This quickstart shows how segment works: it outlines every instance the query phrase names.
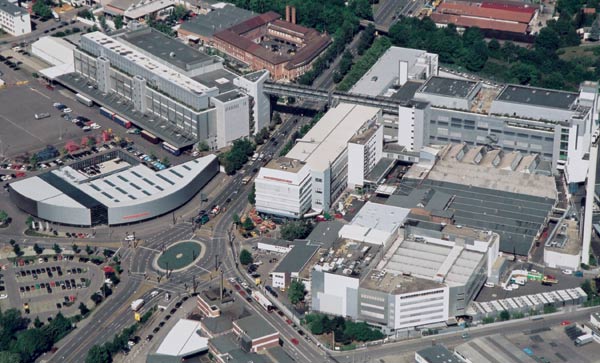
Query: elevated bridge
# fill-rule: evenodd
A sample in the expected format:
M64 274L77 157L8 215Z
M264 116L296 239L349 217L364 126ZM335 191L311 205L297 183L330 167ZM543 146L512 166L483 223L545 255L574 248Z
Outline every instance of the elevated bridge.
M307 99L322 102L326 102L330 107L341 102L380 108L387 114L397 115L399 106L408 106L410 103L403 100L396 100L388 97L360 95L337 91L329 91L301 85L265 82L263 90L266 94L277 96L283 96Z

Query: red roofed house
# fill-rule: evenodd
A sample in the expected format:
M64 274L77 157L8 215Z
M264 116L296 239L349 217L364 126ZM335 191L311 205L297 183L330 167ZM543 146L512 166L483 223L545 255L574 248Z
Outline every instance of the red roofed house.
M502 33L527 34L529 29L529 24L537 19L538 7L534 5L524 4L522 5L497 2L472 2L454 1L450 0L444 2L437 7L436 12L431 15L431 19L439 26L444 26L451 23L461 28L478 27L485 31L493 31Z
M295 24L295 9L292 9L291 19L288 12L288 20L284 21L280 19L280 15L274 12L270 12L256 16L213 35L213 44L216 49L248 65L254 70L266 69L271 73L271 77L276 80L284 79L293 80L310 70L313 62L331 42L331 38L326 34L322 34L315 30Z

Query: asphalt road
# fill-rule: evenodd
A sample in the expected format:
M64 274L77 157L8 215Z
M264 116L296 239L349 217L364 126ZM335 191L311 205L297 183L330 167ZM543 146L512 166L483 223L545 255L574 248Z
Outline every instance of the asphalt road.
M373 15L375 25L380 29L384 29L387 33L389 29L399 18L404 17L416 16L419 12L426 2L423 0L383 0Z

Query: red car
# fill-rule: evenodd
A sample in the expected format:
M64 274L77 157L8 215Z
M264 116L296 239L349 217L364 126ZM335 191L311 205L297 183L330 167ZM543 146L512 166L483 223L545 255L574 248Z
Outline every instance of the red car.
M571 322L567 320L563 321L562 321L560 325L562 326L566 326L571 324Z
M293 322L289 319L286 319L286 322L291 325L292 323Z
M292 344L296 345L300 344L299 343L298 339L294 338L291 339Z

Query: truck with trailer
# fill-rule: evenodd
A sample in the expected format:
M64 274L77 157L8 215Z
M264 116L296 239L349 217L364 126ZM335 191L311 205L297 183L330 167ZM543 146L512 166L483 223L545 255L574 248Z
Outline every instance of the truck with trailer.
M273 309L273 305L267 297L265 296L260 292L256 290L253 290L251 295L254 300L266 310L270 313Z
M145 303L144 299L136 299L138 300L134 300L131 304L131 309L136 312L139 311L144 304Z
M589 334L586 334L582 335L575 339L574 344L577 346L582 346L590 343L594 341L593 335L588 333Z
M81 103L89 107L92 107L94 103L92 103L94 102L85 96L79 93L78 92L75 96L76 100Z
M99 111L101 115L102 115L112 120L115 114L115 113L110 111L107 109L103 107L100 107Z
M157 144L160 142L160 139L151 133L145 130L143 130L140 134L141 137L146 140L150 142L150 143Z
M113 118L113 122L114 121L123 127L127 129L131 128L132 127L132 123L121 116L117 114L114 114Z

